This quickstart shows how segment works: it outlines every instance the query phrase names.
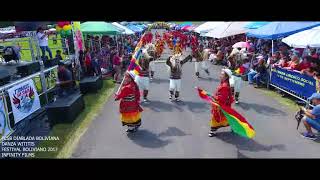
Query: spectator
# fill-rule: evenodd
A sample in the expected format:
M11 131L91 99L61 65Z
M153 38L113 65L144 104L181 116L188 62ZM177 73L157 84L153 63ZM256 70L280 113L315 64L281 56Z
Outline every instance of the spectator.
M278 63L273 64L273 67L281 67L281 68L289 66L288 65L288 59L286 55L281 54L280 56L282 56Z
M260 81L265 78L267 74L267 70L264 61L263 56L258 56L257 59L258 59L258 63L254 68L253 70L252 68L248 74L248 78L249 84L253 84L254 79L256 81L256 85L255 88L259 88L260 86Z
M293 70L299 70L299 63L300 61L298 56L297 55L293 55L291 59L292 60L288 62L288 66L286 67L284 67L284 69Z
M48 35L46 31L45 33L42 27L39 27L37 30L37 34L36 34L39 44L40 48L42 52L42 57L46 56L45 55L45 51L47 51L49 54L50 59L52 59L52 53L49 47L48 46Z
M89 50L87 50L85 54L85 60L86 76L93 76L94 74L94 73L91 61L92 59L91 60L91 55Z
M298 70L301 71L302 71L309 68L310 66L311 68L311 62L312 58L309 56L305 56L307 57L304 57L302 62L300 64Z
M57 44L57 32L55 32L53 38L52 37L53 43L53 44Z
M222 52L220 49L217 53L216 57L217 56L215 63L216 61L216 64L223 64L224 56L223 52Z
M301 74L305 74L305 75L313 77L316 73L316 69L315 68L310 66L310 67L307 68L302 70L303 71L300 71Z
M272 55L272 56L268 58L267 62L267 66L274 64L279 62L280 58L280 52L276 51L278 52L276 52L273 54Z
M72 74L70 70L66 68L64 63L60 62L59 61L58 68L58 83L57 81L58 89L58 96L63 97L61 96L66 96L72 93L72 90L74 86L74 82L72 78Z
M319 59L319 57L317 53L316 52L316 48L315 50L314 48L310 50L310 54L312 58Z
M117 51L113 57L113 68L115 71L114 78L114 82L119 83L120 83L119 78L119 77L121 73L121 59L118 52Z
M61 54L61 50L56 50L56 54L55 58L59 60L59 61L64 59L62 57Z
M308 110L304 108L302 108L302 110L305 115L303 118L303 122L307 132L303 133L302 136L308 139L315 140L316 138L312 130L312 128L320 132L320 95L319 93L315 93L310 97L307 99L311 100L314 107L312 110Z
M93 70L94 75L96 76L101 75L101 70L99 61L100 57L99 59L99 55L100 54L96 53L92 56L91 61L91 66Z

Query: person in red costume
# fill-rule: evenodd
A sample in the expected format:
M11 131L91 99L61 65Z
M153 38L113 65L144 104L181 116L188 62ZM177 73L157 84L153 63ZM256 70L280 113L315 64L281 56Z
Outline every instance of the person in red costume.
M161 35L156 31L155 35L156 37L156 39L161 39Z
M153 34L150 32L148 32L147 35L147 43L151 43L153 38Z
M120 101L120 107L119 112L120 110L122 126L126 126L128 127L126 131L127 132L133 132L137 131L141 124L141 112L143 111L141 107L140 106L140 93L139 88L135 82L134 80L134 76L131 72L126 72L124 81L122 86L118 94L115 95L115 101L121 100Z
M220 75L221 82L214 94L214 98L218 103L218 104L231 107L232 103L234 102L234 98L232 92L229 82L229 78L231 78L232 74L231 70L227 69L223 69ZM211 125L211 129L209 133L209 137L212 137L216 135L216 131L220 128L229 126L227 119L221 111L219 107L212 105L212 116L210 124Z

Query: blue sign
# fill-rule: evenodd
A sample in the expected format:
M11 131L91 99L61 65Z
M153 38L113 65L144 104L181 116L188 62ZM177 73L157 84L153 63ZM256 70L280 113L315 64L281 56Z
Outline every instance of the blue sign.
M271 84L283 89L286 90L293 92L298 95L302 97L308 98L309 97L314 93L316 92L316 80L312 77L305 75L301 74L298 72L293 71L280 68L273 68L271 72Z

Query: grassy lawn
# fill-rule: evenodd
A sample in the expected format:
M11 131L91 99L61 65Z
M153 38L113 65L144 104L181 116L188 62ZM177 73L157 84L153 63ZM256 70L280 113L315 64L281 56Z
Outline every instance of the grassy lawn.
M277 94L276 90L260 89L265 95L275 98L279 103L289 108L289 109L293 111L297 111L299 108L300 107L296 104L295 100L297 100L297 99L289 95L285 97L282 97L278 92Z
M103 80L103 87L98 93L85 95L84 98L85 104L85 108L75 121L71 124L58 124L54 126L49 135L50 136L58 136L60 141L43 141L39 143L38 147L57 147L59 151L53 152L39 152L35 153L36 158L68 158L71 156L74 149L79 141L81 137L86 131L92 121L101 111L105 103L109 98L113 91L114 87L114 83L110 80Z
M15 45L20 45L22 49L29 48L30 48L28 39L30 38L26 37L24 38L17 38L16 41L14 41L0 42L0 45L4 46ZM48 43L50 48L52 52L53 57L55 57L56 53L56 50L60 49L63 53L62 48L62 45L61 40L59 34L58 37L57 44L54 44L52 38L52 36L49 37L49 41ZM29 50L21 50L21 60L26 61L32 61L31 51ZM33 47L35 55L37 54L35 43L33 43ZM63 59L65 59L65 55L63 54L62 55ZM49 56L47 52L45 54ZM41 55L41 52L40 53Z

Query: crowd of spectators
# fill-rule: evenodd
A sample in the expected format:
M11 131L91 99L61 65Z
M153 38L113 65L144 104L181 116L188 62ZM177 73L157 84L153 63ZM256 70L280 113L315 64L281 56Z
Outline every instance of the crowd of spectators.
M270 72L269 67L277 67L292 71L298 72L305 75L313 77L318 81L318 77L320 76L320 48L313 48L309 47L303 48L292 48L279 40L274 40L273 52L272 49L272 44L271 40L265 40L253 38L246 38L245 35L239 35L221 39L217 39L198 36L199 44L211 50L211 53L209 59L212 63L226 66L230 66L231 61L230 56L236 52L240 52L240 54L244 56L245 63L247 68L246 75L251 84L254 76L256 81L253 83L259 84L261 78L255 74L261 75L262 79L267 80ZM248 42L249 46L245 48L233 48L232 46L238 42Z
M83 76L90 76L101 75L104 77L110 77L112 76L115 82L120 83L121 79L121 75L127 68L130 62L131 57L134 49L138 42L141 34L136 34L132 35L128 35L119 37L103 36L102 37L96 36L87 36L85 43L85 52L80 51L80 60L81 68Z

